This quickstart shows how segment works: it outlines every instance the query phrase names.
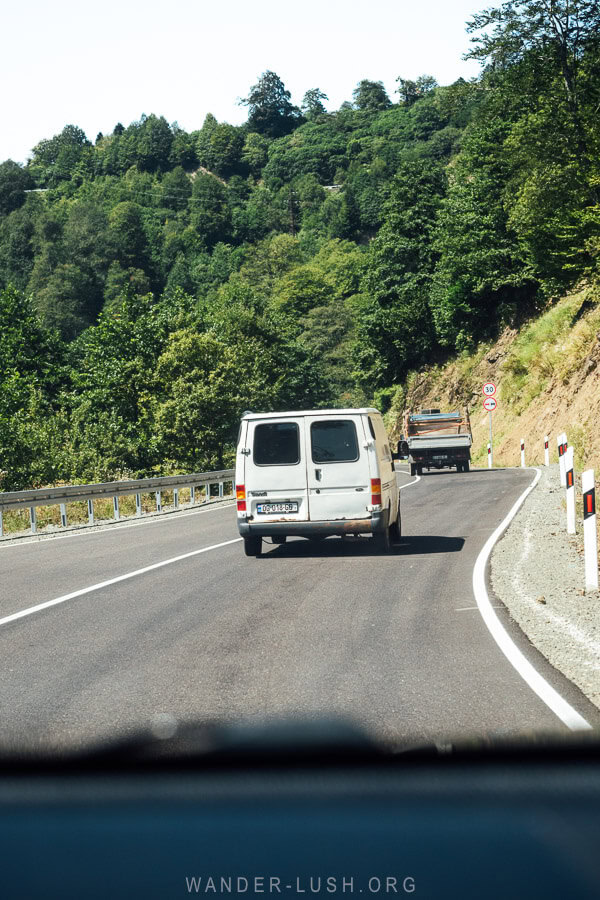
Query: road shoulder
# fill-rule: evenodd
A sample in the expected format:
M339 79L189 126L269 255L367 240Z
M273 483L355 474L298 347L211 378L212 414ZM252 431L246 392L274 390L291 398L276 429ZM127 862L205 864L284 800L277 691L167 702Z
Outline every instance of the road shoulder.
M558 466L543 469L540 481L494 549L491 559L491 587L496 597L504 603L513 619L531 642L551 664L577 686L596 707L600 707L600 596L597 592L584 594L584 566L575 540L570 540L566 532L565 512L561 504L564 494L559 485Z

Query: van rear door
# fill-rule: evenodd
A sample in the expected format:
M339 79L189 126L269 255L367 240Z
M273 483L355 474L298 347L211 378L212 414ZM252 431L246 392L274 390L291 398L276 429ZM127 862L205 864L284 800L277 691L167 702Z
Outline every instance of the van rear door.
M245 457L244 473L248 515L256 524L274 521L306 521L308 517L308 494L306 476L304 417L283 417L259 420L249 419L245 446L241 451Z
M325 521L345 519L364 519L370 516L367 508L371 501L370 486L370 468L368 452L369 440L364 430L363 415L343 415L311 416L305 417L305 431L309 513L310 521Z

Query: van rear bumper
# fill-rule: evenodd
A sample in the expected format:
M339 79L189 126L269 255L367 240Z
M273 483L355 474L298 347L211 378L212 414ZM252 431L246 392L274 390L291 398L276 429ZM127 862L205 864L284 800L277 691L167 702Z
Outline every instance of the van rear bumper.
M242 537L258 536L263 537L274 535L280 535L310 537L314 535L325 536L383 532L388 526L388 509L379 512L375 512L370 518L341 520L319 521L305 521L249 522L238 519L238 530Z

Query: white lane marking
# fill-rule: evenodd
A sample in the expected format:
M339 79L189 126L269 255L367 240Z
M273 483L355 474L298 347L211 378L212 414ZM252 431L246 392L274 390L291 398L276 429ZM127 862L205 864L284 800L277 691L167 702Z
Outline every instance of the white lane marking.
M416 476L414 481L412 481L404 485L400 486L399 485L399 490L406 488L415 484L419 481L421 480L421 476Z
M456 607L455 611L472 611L477 610L480 608L477 606L471 606L473 607L457 608ZM496 609L500 609L503 607L498 606L494 606L491 608Z
M542 677L519 649L504 628L494 610L487 592L485 575L486 565L493 548L541 477L541 470L535 467L537 473L533 481L517 500L505 518L490 536L477 557L473 572L473 590L478 608L487 627L497 644L508 660L528 685L563 723L572 731L592 729L591 725Z
M171 511L160 514L148 514L140 518L132 517L132 521L126 521L119 524L111 522L100 522L92 526L84 524L66 534L54 532L45 533L40 531L35 537L15 538L13 543L11 539L0 541L0 552L5 549L42 543L52 540L109 533L124 528L136 526L177 521L188 516L204 514L218 511L235 505L235 500L212 505L207 508L198 507L192 510L179 512Z
M87 587L39 604L4 617L0 619L0 626L4 625L48 608L129 579L197 555L242 541L241 537L196 550L165 560Z

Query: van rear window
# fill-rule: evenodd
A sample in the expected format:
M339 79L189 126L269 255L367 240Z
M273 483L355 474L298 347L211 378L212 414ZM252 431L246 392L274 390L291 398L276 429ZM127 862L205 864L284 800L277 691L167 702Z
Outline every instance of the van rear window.
M316 463L321 463L355 461L359 458L358 444L355 424L349 420L326 420L312 423L311 430L312 460Z
M299 435L299 429L297 424L293 422L274 422L256 425L254 436L254 464L263 466L286 465L298 464L300 460Z

